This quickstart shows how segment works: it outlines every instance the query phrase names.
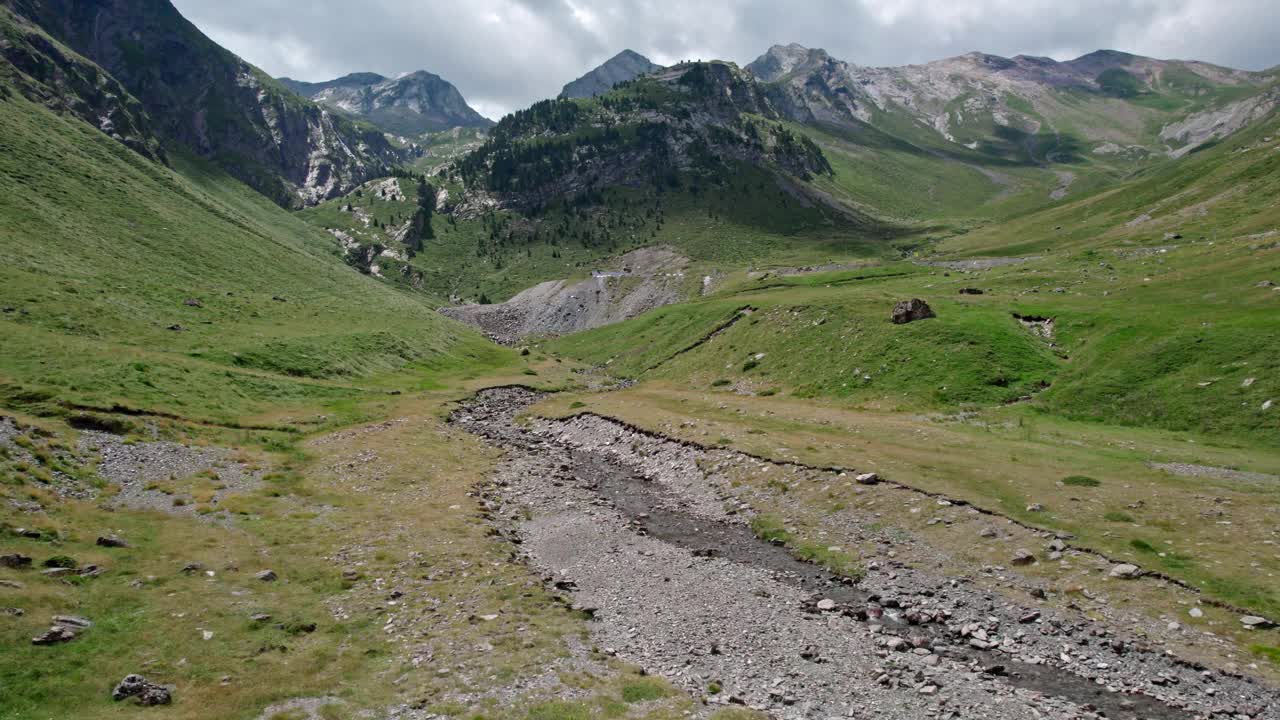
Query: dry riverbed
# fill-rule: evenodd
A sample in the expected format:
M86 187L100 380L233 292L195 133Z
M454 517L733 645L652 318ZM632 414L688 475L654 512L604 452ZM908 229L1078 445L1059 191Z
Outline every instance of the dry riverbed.
M830 546L798 540L784 522L771 536L789 541L793 553L757 538L752 529L770 531L770 516L757 512L767 502L785 513L786 503L745 478L768 473L778 486L857 484L857 474L776 464L727 450L707 449L645 433L590 414L562 420L516 420L540 396L522 388L484 390L455 413L452 422L508 450L483 492L494 521L533 567L592 617L592 642L608 653L658 673L708 705L743 705L782 718L835 717L1113 718L1278 717L1275 689L1227 663L1212 666L1179 656L1142 616L1100 601L1097 594L1052 586L1022 568L987 566L956 573L950 551L900 527L886 527L875 512L849 508L835 515L814 534ZM882 482L864 486L887 502L915 506L945 527L965 528L974 544L994 535L1032 546L1016 560L1034 569L1036 554L1056 553L1105 576L1117 595L1140 585L1167 593L1187 592L1162 580L1110 577L1119 565L1028 528ZM844 573L793 559L798 551ZM850 558L859 558L864 576L854 582Z

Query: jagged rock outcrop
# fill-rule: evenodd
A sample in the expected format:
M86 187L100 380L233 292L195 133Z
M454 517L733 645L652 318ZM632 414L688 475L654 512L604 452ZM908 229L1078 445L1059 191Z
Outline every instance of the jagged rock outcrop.
M5 82L0 88L2 94L5 86L14 87L27 98L87 122L145 157L164 163L166 157L151 120L139 101L106 72L54 39L24 18L0 5L0 55L8 64L0 66L0 76Z
M583 98L592 97L605 93L618 84L657 70L662 70L662 66L658 65L636 52L626 49L577 79L565 85L558 97L563 98Z
M167 141L181 143L284 206L311 204L343 193L367 179L384 175L400 156L381 133L357 125L291 93L261 71L210 40L176 10L168 0L3 0L3 3L81 55L103 68L142 103L160 135Z
M295 92L334 110L365 119L394 134L406 136L413 136L456 128L489 128L495 123L471 108L456 87L441 77L425 71L418 71L390 79L375 73L356 73L322 83L307 83L281 77L280 82Z

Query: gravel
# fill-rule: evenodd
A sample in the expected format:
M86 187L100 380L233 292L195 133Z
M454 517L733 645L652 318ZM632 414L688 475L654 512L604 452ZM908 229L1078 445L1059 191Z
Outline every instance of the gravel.
M1227 717L1278 718L1280 693L1232 670L1213 670L1168 654L1131 635L1127 624L1054 608L1013 603L963 578L934 574L888 558L868 563L868 576L853 587L818 570L791 572L731 542L698 547L698 533L719 537L745 526L753 513L730 484L735 471L764 471L767 462L730 451L706 449L641 433L608 419L587 415L561 421L535 420L523 428L511 424L512 415L539 397L528 389L508 388L485 391L452 417L453 422L510 450L485 493L501 531L517 540L522 557L592 614L592 639L600 648L661 675L713 706L738 702L781 718L918 718L923 717L1062 718L1192 718L1216 713ZM653 513L636 512L636 498L647 498ZM836 474L791 467L792 474ZM682 522L687 537L678 537L670 528ZM907 554L913 546L908 540L897 547Z

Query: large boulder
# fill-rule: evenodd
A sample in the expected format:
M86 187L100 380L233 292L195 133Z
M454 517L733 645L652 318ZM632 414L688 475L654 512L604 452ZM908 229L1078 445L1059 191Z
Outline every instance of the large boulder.
M916 298L898 302L893 309L891 317L892 322L896 324L903 324L918 320L937 317L926 301Z

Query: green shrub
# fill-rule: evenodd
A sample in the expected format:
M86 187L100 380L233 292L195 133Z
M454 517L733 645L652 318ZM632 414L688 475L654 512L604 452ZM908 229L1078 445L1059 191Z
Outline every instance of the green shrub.
M1087 487L1096 487L1100 485L1101 481L1090 477L1079 475L1072 475L1063 479L1063 484L1068 486Z

